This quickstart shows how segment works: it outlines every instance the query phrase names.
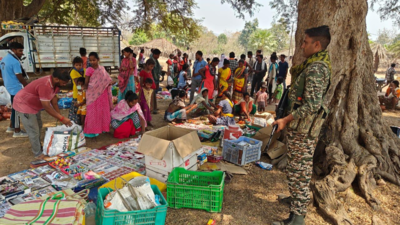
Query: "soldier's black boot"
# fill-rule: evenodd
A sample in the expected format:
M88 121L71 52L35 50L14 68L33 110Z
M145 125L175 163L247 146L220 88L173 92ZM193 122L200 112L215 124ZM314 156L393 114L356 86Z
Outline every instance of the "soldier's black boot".
M272 225L305 225L304 216L302 215L298 215L292 212L291 212L288 219L281 221L277 222L273 222Z

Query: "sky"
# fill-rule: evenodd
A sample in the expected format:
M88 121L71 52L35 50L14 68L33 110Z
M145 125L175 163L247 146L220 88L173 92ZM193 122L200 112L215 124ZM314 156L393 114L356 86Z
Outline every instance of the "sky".
M236 17L234 11L229 4L221 4L220 0L197 0L198 8L193 11L196 19L203 19L202 24L204 26L218 35L224 32L230 32L241 31L244 27L245 22L257 18L259 22L259 28L265 29L270 28L274 18L273 18L276 13L275 10L271 9L269 5L270 0L258 0L258 2L263 4L251 19L247 14L245 21ZM389 29L393 27L393 21L389 20L382 21L377 13L370 10L367 16L367 30L372 40L376 39L379 29L387 28Z

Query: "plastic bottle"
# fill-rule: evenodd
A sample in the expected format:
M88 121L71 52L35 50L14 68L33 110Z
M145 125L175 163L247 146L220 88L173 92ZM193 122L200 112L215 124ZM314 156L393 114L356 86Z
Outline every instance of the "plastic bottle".
M96 205L92 202L90 202L86 205L85 210L85 217L87 218L95 215L96 213Z

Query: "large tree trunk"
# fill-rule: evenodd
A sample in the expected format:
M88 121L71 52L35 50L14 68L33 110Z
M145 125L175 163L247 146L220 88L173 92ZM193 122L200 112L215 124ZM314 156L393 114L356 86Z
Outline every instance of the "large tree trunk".
M29 5L25 6L23 4L23 0L0 0L0 22L3 21L7 21L19 19L28 19L35 15L37 15L40 10L43 6L46 1L47 0L32 0L32 1ZM1 31L0 35L2 35L4 31L0 30Z
M379 201L374 197L372 190L375 185L375 179L384 178L393 183L399 184L399 171L400 167L399 152L400 141L392 132L389 126L382 119L382 112L379 106L374 84L373 65L373 55L369 45L366 29L366 17L368 9L367 0L299 0L298 11L298 20L296 36L296 49L294 57L294 65L300 64L304 59L301 47L305 29L328 24L331 30L332 40L328 49L330 53L332 64L332 72L331 85L327 95L327 101L331 110L321 134L314 158L314 175L311 187L313 191L315 201L323 212L336 224L351 224L343 206L336 198L336 194L349 188L352 184L359 188L366 201L374 208L379 207Z

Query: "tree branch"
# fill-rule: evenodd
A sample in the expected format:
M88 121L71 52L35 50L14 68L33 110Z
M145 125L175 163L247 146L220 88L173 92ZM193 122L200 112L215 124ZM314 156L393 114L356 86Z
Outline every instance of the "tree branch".
M39 13L40 9L42 8L46 1L47 0L32 0L32 1L28 6L24 6L22 12L23 10L23 13L24 17L29 18L30 18L35 15Z

